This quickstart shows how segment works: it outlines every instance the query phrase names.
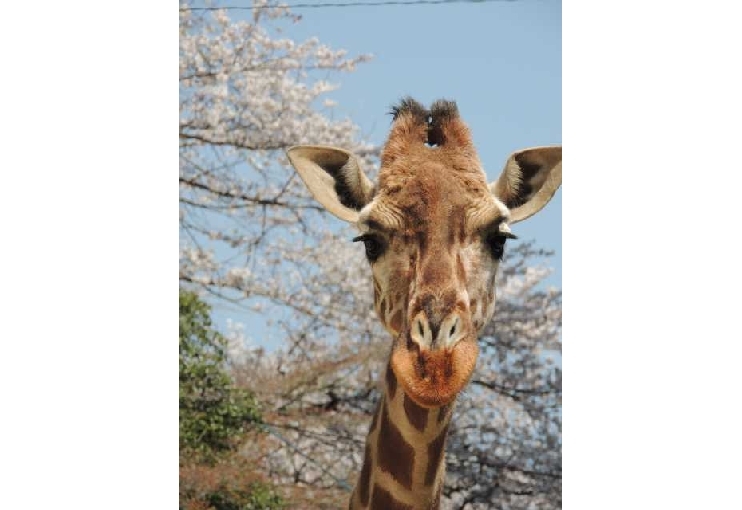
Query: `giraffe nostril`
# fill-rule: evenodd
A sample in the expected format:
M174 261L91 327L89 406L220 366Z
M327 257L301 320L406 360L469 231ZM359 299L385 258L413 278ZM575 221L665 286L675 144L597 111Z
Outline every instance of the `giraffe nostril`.
M424 337L424 331L422 323L422 321L418 321L417 323L418 327L418 330L421 337Z
M459 318L457 317L456 317L453 323L449 332L449 338L452 338L455 334L457 331L457 327L459 322Z

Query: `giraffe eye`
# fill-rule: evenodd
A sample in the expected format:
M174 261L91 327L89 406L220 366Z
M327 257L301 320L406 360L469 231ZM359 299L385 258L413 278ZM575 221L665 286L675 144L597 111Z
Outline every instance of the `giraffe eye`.
M354 242L362 241L364 243L366 255L370 263L373 263L383 254L385 247L381 239L377 236L365 234L354 238L351 240Z
M497 260L502 260L504 253L504 247L507 239L517 239L517 236L508 232L497 232L488 234L486 238L486 244L492 256Z

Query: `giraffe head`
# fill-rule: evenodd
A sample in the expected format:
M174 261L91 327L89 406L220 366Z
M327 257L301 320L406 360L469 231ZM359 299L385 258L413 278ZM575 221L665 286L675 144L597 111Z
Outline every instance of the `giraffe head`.
M343 149L320 146L298 146L288 150L288 157L316 200L334 215L357 226L361 235L353 240L362 241L372 270L376 313L393 338L390 366L407 394L422 407L435 407L451 403L468 381L474 369L478 351L477 338L494 313L496 272L507 239L514 237L509 226L531 216L545 206L561 184L561 147L538 147L512 153L498 179L488 184L468 129L459 116L455 102L437 100L429 110L408 97L393 109L394 121L383 151L377 185L371 182L360 167L358 158Z

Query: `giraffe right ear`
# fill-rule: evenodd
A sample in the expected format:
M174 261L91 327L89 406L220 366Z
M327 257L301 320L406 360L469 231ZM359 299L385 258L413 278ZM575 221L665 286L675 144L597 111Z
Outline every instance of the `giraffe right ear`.
M548 146L530 148L513 153L508 159L502 173L496 181L490 184L490 191L510 209L510 224L526 219L542 209L551 199L562 183L562 146Z
M334 147L322 146L295 146L288 149L287 154L289 160L315 199L331 213L337 217L347 222L354 223L358 220L358 211L373 199L374 189L373 184L363 172L360 167L358 158L348 151Z

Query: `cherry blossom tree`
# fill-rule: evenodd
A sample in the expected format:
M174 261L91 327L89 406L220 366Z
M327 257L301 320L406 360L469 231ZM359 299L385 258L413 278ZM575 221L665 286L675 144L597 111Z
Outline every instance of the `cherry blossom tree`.
M365 141L359 128L349 119L338 119L329 94L335 88L325 77L351 71L370 56L347 56L344 51L329 49L314 38L300 43L285 35L300 18L285 8L256 0L250 19L233 21L224 10L193 10L187 3L180 6L180 286L200 292L207 298L237 304L273 316L272 333L283 340L280 347L269 353L249 345L239 328L226 333L232 343L231 370L236 384L251 391L260 403L264 426L249 431L240 452L291 500L303 508L344 508L361 465L365 436L379 395L378 384L391 345L373 310L370 270L360 245L349 241L356 234L326 215L309 194L285 158L285 149L295 144L324 144L344 147L363 157L365 168L374 176L379 148ZM478 367L467 390L457 401L449 439L443 508L559 508L561 504L561 292L543 289L546 254L526 242L508 246L498 281L498 298L495 316L481 340Z
M277 238L299 243L315 238L329 227L289 165L284 153L286 148L301 143L341 145L371 158L376 152L375 147L361 141L358 127L348 119L336 120L330 118L334 103L325 96L336 86L317 76L317 72L351 71L369 56L347 57L342 50L333 50L314 39L299 43L279 35L286 25L300 20L284 8L269 8L267 1L255 1L252 20L232 22L224 10L194 11L187 4L180 7L180 176L180 280L207 289L225 299L242 302L261 297L292 306L298 306L276 285L269 283L284 272L282 246L272 244Z

